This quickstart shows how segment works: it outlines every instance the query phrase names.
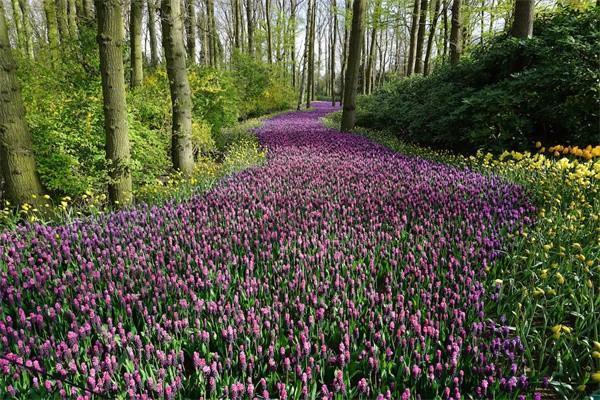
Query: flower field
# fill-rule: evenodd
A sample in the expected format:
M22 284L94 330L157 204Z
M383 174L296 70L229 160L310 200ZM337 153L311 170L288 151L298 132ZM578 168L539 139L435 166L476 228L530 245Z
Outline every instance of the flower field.
M0 234L0 393L19 398L272 398L379 399L539 398L547 365L561 363L563 376L590 389L598 366L592 352L598 338L597 306L598 270L597 238L598 226L597 166L582 169L567 161L561 176L570 176L580 191L540 209L542 190L534 196L525 181L537 177L516 167L526 162L513 154L507 162L484 157L455 163L467 169L400 154L366 138L325 128L319 119L334 109L319 103L313 111L283 114L268 121L256 132L268 152L268 163L227 178L208 192L185 201L158 206L143 206L55 226L28 224ZM557 172L542 157L538 168ZM550 175L545 193L556 194ZM541 239L538 226L554 230Z

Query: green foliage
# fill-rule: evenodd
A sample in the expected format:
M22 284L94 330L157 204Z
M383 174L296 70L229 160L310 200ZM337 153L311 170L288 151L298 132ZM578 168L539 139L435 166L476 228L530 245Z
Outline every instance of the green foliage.
M532 40L518 40L503 33L487 45L477 48L457 66L444 66L429 77L418 76L391 82L371 96L361 98L359 103L358 124L367 127L393 129L408 140L431 146L471 151L481 148L498 151L508 148L526 149L537 141L549 144L561 143L585 145L600 141L598 121L600 100L598 57L600 49L600 6L583 11L563 7L557 12L537 19Z
M240 113L241 117L246 118L253 117L281 110L288 109L293 105L295 96L293 88L289 85L288 80L283 79L283 72L279 70L276 66L270 66L243 53L235 53L232 62L232 75L240 97Z
M44 49L35 60L19 59L19 72L27 114L27 119L32 132L36 161L43 184L52 196L70 196L77 199L87 192L104 193L107 180L104 148L103 105L97 46L92 29L84 26L78 41L65 45L61 50L61 60L53 60L51 54ZM259 122L250 122L247 128L235 126L239 118L289 108L293 101L293 90L279 78L275 70L258 61L243 57L236 60L234 70L218 70L213 68L197 66L190 67L188 73L192 95L192 131L195 154L198 162L209 156L220 162L226 159L230 146L243 141L250 147L257 147L256 139L248 130ZM168 81L164 67L146 72L143 86L127 93L129 133L132 157L131 167L135 191L163 180L170 173L171 163L170 157L171 105Z

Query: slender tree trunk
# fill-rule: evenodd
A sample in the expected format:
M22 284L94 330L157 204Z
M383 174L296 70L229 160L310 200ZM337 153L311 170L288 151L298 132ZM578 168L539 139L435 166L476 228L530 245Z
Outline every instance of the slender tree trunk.
M109 197L112 203L122 206L131 201L132 191L132 184L130 170L130 147L128 135L126 96L125 91L124 70L122 54L123 34L123 20L120 0L96 0L99 48L104 108L104 126L106 137L106 157L108 165L109 185Z
M46 27L48 44L50 49L51 57L55 60L57 60L59 56L58 52L59 48L59 42L56 11L54 0L44 0L44 9L46 20Z
M232 7L234 22L233 21L234 27L234 45L235 49L239 50L241 46L240 33L240 22L241 18L240 11L240 7L239 0L233 0Z
M348 131L354 128L356 117L356 102L358 78L358 71L361 54L361 50L364 31L364 17L366 6L366 0L354 0L353 7L352 27L349 40L349 49L346 78L343 109L341 127L341 131Z
M381 4L381 0L376 0L374 7L373 16L373 25L371 33L370 45L369 52L367 60L366 77L366 93L371 93L372 89L374 62L375 64L375 52L377 44L377 31L379 27L379 17Z
M306 19L305 39L304 46L304 54L302 58L302 70L300 88L299 94L298 109L299 110L301 106L303 99L305 84L305 80L308 81L308 72L308 62L310 51L310 36L311 26L310 22L312 13L312 0L308 0Z
M306 109L310 108L310 104L312 99L312 92L314 73L314 38L313 34L314 18L315 14L314 10L316 7L316 0L308 0L309 4L307 12L307 22L308 42L307 40L308 48L307 78L306 103Z
M21 10L19 5L18 0L11 0L11 1L15 31L17 38L16 48L24 54L26 50L26 41L25 34L22 23L23 19Z
M218 42L216 27L216 23L214 13L214 0L206 0L207 11L208 33L210 66L217 67L219 55Z
M443 54L442 59L443 57L444 62L446 62L448 56L449 44L449 36L448 13L448 0L442 0L443 2L443 23L444 27L443 38Z
M78 38L77 13L76 0L67 0L68 12L68 22L69 36L72 38Z
M158 0L147 0L147 4L148 18L147 22L148 24L148 31L150 46L150 52L151 56L150 60L151 66L156 67L159 63L159 55L157 34L156 25L156 17L157 13L156 2Z
M142 39L142 24L143 0L131 0L130 27L129 35L130 33L130 87L133 89L142 85L143 77Z
M417 73L423 73L423 50L426 27L428 4L428 0L421 0L420 10L419 25L417 37L417 41L416 50L414 72Z
M254 57L254 4L253 0L246 0L247 27L248 47L248 54Z
M191 93L186 68L185 52L181 11L181 6L179 0L162 0L161 12L163 45L170 87L172 107L172 147L171 152L173 167L181 172L187 177L191 176L193 169L193 153L191 135L192 122L191 111Z
M25 49L26 53L30 58L34 58L33 34L31 20L32 17L31 14L29 2L28 0L19 0L19 4L22 16L22 23L23 31L25 38Z
M291 63L292 77L292 86L295 88L297 84L296 79L296 48L295 44L296 36L296 12L297 4L296 0L290 0L290 27L291 31L290 44Z
M70 37L68 21L67 12L67 0L56 0L55 4L56 6L57 17L58 29L60 37L61 44L68 42Z
M335 56L337 41L337 31L338 27L337 12L337 7L336 0L333 0L332 3L333 25L332 30L332 36L330 54L330 58L331 64L330 68L331 78L331 90L332 106L335 106L335 102L336 98L335 93L335 80L336 74L335 69L336 67Z
M434 11L431 21L431 25L428 38L425 58L424 65L424 74L427 75L430 73L430 61L434 39L440 10L441 4L441 0L436 0Z
M267 59L269 64L273 63L272 54L272 41L271 18L271 0L265 0L266 27L267 29Z
M347 60L349 41L349 30L348 17L350 16L352 7L351 0L346 0L345 3L344 28L344 39L342 59L341 76L341 92L340 94L341 98L341 103L345 97L345 78L346 74Z
M462 51L462 44L463 42L462 37L461 14L461 6L462 0L454 0L452 7L452 16L450 38L450 62L453 66L458 63L460 59Z
M511 29L511 35L515 37L524 39L531 38L533 31L534 9L535 4L533 0L515 0L513 23Z
M10 46L3 3L0 1L0 169L4 183L4 187L7 198L15 204L36 202L33 197L42 193L42 187L36 171L35 161L32 148L32 137L25 119L25 111L16 71L17 67Z
M413 74L415 63L416 47L417 41L417 37L419 25L419 20L420 8L421 0L414 0L414 3L412 15L412 20L410 34L410 42L408 58L407 73L407 77Z
M186 25L187 56L190 63L195 64L196 62L196 41L195 28L196 24L195 19L195 11L194 0L187 0Z

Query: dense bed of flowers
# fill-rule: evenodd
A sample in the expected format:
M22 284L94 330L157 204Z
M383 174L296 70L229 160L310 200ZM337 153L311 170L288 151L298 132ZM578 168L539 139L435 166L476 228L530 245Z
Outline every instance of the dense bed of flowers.
M483 283L490 292L501 282L499 301L486 303L487 315L505 319L524 343L528 374L534 381L547 382L551 390L560 394L562 398L571 399L598 391L600 383L600 159L594 158L600 146L586 146L584 150L592 152L592 159L572 153L572 148L556 145L549 154L538 144L540 153L506 151L498 155L479 153L472 156L464 156L415 146L402 141L395 135L389 132L358 130L360 134L399 152L470 169L488 175L500 176L525 188L537 209L536 223L525 226L523 230L510 238L512 246L495 264ZM331 115L325 122L329 125L337 124L338 115Z
M521 235L535 212L522 189L501 179L398 154L357 135L341 133L322 127L318 119L332 109L320 103L313 112L284 114L269 121L257 133L270 154L266 165L239 173L208 192L184 202L138 207L54 227L31 223L0 235L0 384L0 392L26 399L36 394L91 397L91 391L111 397L154 398L375 398L388 399L488 397L502 392L502 398L515 398L532 389L525 373L524 342L502 319L492 320L486 314L486 299L497 300L503 286L500 282L487 294L483 283L488 271L506 247L502 240L507 234Z

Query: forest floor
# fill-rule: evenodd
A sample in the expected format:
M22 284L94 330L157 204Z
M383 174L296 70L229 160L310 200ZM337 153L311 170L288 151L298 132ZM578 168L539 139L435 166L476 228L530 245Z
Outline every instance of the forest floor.
M88 391L112 396L124 392L159 396L240 398L245 394L297 399L304 393L345 393L350 397L408 398L416 392L427 398L500 391L514 392L527 387L520 339L499 321L493 321L484 313L484 303L496 294L484 291L485 271L504 246L505 233L520 230L533 210L520 186L462 169L396 153L365 138L323 127L320 118L336 109L325 103L316 103L311 111L286 113L267 121L256 133L268 150L268 163L230 177L205 194L178 204L136 208L64 226L36 226L1 235L1 262L9 266L0 273L4 317L0 337L9 358L31 366L25 370L0 360L4 377L11 376L10 391L23 394L47 390ZM31 377L42 378L51 374L44 385L32 384Z

